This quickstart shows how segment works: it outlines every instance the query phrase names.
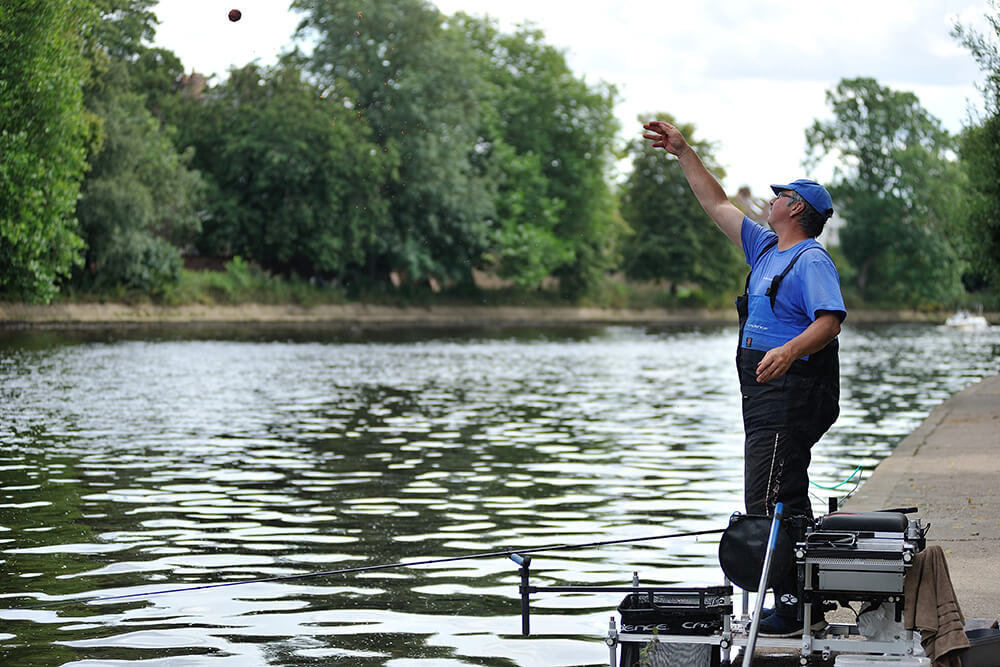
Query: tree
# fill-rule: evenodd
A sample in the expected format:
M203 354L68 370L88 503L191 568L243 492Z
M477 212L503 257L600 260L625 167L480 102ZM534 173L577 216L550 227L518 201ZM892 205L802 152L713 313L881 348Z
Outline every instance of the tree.
M85 89L85 104L97 121L97 130L88 159L90 169L82 187L76 211L87 246L85 268L75 276L79 285L104 290L121 287L160 295L179 279L182 262L178 247L190 244L200 228L199 208L203 185L200 175L187 167L191 156L179 153L173 143L173 130L149 112L149 95L165 96L166 78L176 74L180 62L168 52L146 48L142 42L153 37L155 17L149 9L154 0L96 0L102 16L89 37L94 72Z
M499 138L491 142L484 158L488 160L490 173L494 174L497 188L495 222L490 250L487 255L488 262L501 278L509 279L522 288L537 289L559 269L574 262L575 254L572 241L558 236L558 226L566 204L550 195L550 181L544 175L540 158L536 153L518 154L516 150Z
M130 60L129 73L130 89L134 92L144 95L146 105L152 114L165 124L172 124L183 95L179 94L180 85L185 75L183 66L179 58L170 50L159 48L143 47L138 49L134 57Z
M101 20L95 26L91 35L95 51L105 53L110 59L130 59L143 50L143 43L151 41L155 35L156 17L152 9L159 0L90 0L99 12Z
M462 37L445 29L443 15L425 0L387 0L358 12L358 4L343 0L294 0L291 6L306 13L299 32L315 42L310 62L312 74L339 103L349 105L371 128L378 151L399 156L398 166L384 185L382 194L389 207L388 224L378 233L368 260L370 278L386 278L392 270L405 272L412 279L435 278L469 281L489 242L489 220L493 213L493 185L470 163L470 154L476 143L480 112L479 79L473 55Z
M963 186L962 174L953 153L954 142L940 122L923 109L913 93L894 91L869 78L843 79L833 91L827 91L827 101L833 111L833 121L816 121L806 132L809 154L807 164L814 165L832 153L841 157L830 190L836 207L846 222L840 236L844 255L857 270L857 289L860 297L874 303L912 306L926 306L948 302L960 294L963 266L955 246L961 231L956 227Z
M591 86L572 74L561 51L545 43L543 32L524 25L511 34L500 33L493 21L460 14L448 20L452 30L464 36L478 56L483 111L476 150L496 169L490 180L497 184L494 258L499 258L500 272L526 286L537 286L547 274L557 275L566 296L577 297L599 282L615 258L620 230L614 214L608 175L618 123L614 116L615 88L604 85Z
M1000 51L996 42L1000 37L1000 5L994 0L989 3L993 13L985 16L993 34L988 36L956 23L953 34L971 53L986 76L983 92L985 107L979 118L963 131L960 141L960 153L966 175L969 180L967 228L967 255L978 278L978 287L989 285L1000 290L1000 151L996 150L1000 143Z
M154 117L146 107L144 97L111 85L101 98L92 101L92 110L102 119L103 141L90 157L91 170L82 187L77 213L87 245L85 269L80 276L81 285L102 289L123 287L160 295L178 280L182 263L178 247L192 242L200 228L198 209L203 188L201 176L187 166L192 156L179 154L172 142L171 130Z
M0 11L0 292L25 300L49 301L57 291L57 285L79 261L81 243L73 211L84 170L89 125L80 88L89 71L81 36L95 20L91 5L81 0L40 0L32 3L7 3Z
M694 283L704 288L716 290L733 287L746 265L737 247L725 237L703 210L691 190L677 161L649 148L648 142L637 139L628 144L627 153L631 157L632 170L622 189L621 213L633 232L624 244L624 270L629 278L639 280L668 281L674 294L679 284ZM726 172L714 159L714 144L694 139L695 127L687 124L678 126L713 175L721 180ZM669 114L661 113L646 117L663 118L676 125Z
M339 98L321 96L321 89L306 81L296 63L287 57L276 68L262 69L252 64L231 72L227 81L185 105L180 142L195 148L194 164L210 178L213 202L199 245L202 251L214 254L239 254L277 273L353 280L363 268L367 253L377 247L386 229L387 203L381 196L382 185L395 166L395 155L377 149L365 120L344 106Z

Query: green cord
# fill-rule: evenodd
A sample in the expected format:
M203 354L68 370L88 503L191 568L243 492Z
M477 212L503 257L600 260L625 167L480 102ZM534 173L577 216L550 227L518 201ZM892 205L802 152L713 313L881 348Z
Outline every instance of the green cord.
M835 490L846 484L852 480L863 468L859 465L850 476L845 479L839 483L833 486L824 486L811 481L810 483L819 488L827 490Z

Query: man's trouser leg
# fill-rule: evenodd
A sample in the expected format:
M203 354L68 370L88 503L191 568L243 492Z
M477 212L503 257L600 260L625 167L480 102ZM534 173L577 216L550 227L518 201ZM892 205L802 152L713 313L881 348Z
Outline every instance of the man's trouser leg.
M784 377L761 384L756 381L756 367L764 354L760 352L741 349L736 357L740 380L745 435L745 501L747 514L771 515L777 502L783 502L786 517L802 516L811 521L813 516L809 494L808 466L811 459L811 448L835 421L839 413L839 363L835 350L824 362L822 374L815 373L816 367L808 367L807 373L793 367ZM798 607L796 574L794 568L774 586L777 611L785 615L797 615Z
M783 502L785 517L804 516L811 520L813 515L808 495L808 479L807 470L811 456L809 445L777 431L761 431L747 436L745 446L745 501L747 514L771 515L777 502ZM793 619L798 613L798 587L794 567L776 581L774 587L776 612Z

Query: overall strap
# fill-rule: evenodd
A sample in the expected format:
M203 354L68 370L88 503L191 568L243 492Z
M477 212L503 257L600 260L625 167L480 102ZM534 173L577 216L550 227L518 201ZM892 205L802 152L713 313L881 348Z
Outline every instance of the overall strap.
M810 250L816 248L829 256L829 253L821 246L810 246L797 253L781 273L773 278L765 293L770 299L770 304L773 312L778 290L783 280L797 261L801 255Z
M760 252L755 260L754 264L757 264L765 253L771 248L775 246L778 242L778 238L774 238L768 243L765 246ZM744 295L747 295L748 293L750 279L752 272L752 268L751 271L747 274Z

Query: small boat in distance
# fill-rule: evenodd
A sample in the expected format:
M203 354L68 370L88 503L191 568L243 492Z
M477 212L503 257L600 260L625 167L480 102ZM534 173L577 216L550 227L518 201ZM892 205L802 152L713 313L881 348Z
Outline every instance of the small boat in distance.
M974 314L964 309L959 309L955 314L947 318L945 322L945 326L961 330L977 330L988 329L990 325L986 318L981 314Z

